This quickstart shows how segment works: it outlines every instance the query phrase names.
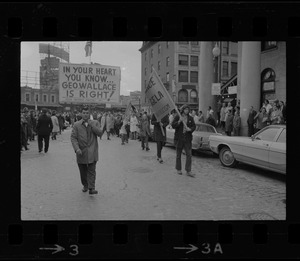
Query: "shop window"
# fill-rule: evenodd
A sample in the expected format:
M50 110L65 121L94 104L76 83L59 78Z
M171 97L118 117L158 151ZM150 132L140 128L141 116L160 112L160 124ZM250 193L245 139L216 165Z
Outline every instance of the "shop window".
M223 61L222 72L223 76L226 77L228 76L228 62L227 61Z
M222 53L225 54L229 54L229 42L227 41L223 42L222 43Z
M191 90L190 95L190 101L193 103L197 103L198 102L197 95L197 91L195 90Z
M187 66L188 64L188 55L179 55L179 65Z
M196 71L191 71L190 74L190 82L194 83L198 83L198 72Z
M188 71L179 71L179 82L188 82Z
M198 66L198 56L191 56L191 66Z
M237 62L231 62L231 77L237 74Z
M182 89L182 91L181 89L178 93L178 102L188 102L188 94L187 90Z

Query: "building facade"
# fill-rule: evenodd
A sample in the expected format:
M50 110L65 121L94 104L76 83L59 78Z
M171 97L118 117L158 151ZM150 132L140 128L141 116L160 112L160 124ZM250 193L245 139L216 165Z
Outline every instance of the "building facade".
M142 66L142 82L141 107L145 109L150 106L144 94L144 91L150 76L152 72L152 68L155 68L166 88L178 107L184 104L189 104L192 109L199 110L199 76L200 68L199 64L200 54L200 42L194 41L178 41L180 42L171 41L169 42L143 42L142 48L140 49ZM220 42L219 45L221 49L221 56L214 59L214 82L218 82L222 84L228 81L232 76L237 74L237 43L233 42Z
M58 111L63 109L63 108L59 103L59 96L58 89L37 89L26 86L22 86L24 87L21 87L21 108L22 110L25 106L29 109L33 109L37 108L37 110L39 110L43 108L53 109Z

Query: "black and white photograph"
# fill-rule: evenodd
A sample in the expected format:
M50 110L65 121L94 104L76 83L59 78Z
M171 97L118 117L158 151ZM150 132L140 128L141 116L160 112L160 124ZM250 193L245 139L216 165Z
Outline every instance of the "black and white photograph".
M21 181L21 221L71 220L105 221L109 220L210 221L286 220L286 41L103 41L33 42L21 41L20 90L20 149Z

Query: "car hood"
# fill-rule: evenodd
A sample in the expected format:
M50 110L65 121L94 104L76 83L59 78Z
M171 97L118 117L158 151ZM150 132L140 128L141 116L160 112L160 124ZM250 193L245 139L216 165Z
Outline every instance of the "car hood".
M250 138L251 140L251 137L247 137L233 136L234 137L230 136L226 136L212 135L209 137L209 140L219 141L228 142L233 142L237 141L235 142L248 141Z

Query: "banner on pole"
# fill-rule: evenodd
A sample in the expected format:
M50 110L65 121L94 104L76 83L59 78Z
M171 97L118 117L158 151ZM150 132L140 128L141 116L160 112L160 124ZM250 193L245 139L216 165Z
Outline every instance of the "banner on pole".
M60 63L59 68L59 102L87 104L97 104L110 103L114 104L119 103L121 72L120 67L95 64L72 64Z
M176 106L173 101L161 80L154 68L153 67L153 72L150 77L148 84L145 90L145 95L146 97L150 102L152 109L152 111L159 122L165 116L169 114L172 110L176 108Z

